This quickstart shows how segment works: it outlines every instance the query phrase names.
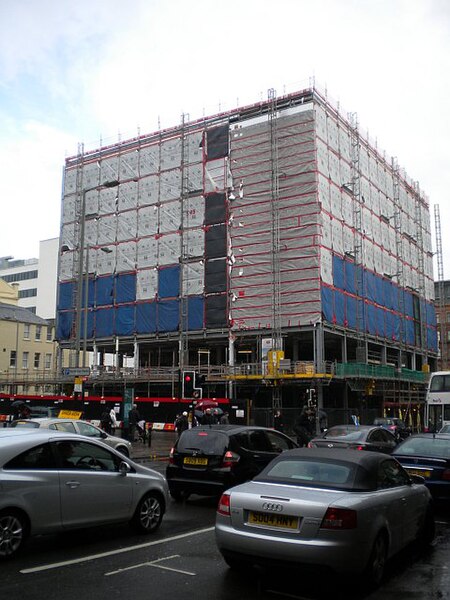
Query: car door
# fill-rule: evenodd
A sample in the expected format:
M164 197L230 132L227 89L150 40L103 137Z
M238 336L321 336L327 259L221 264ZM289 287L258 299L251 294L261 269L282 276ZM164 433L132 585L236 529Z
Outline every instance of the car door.
M279 454L280 441L278 440L277 450L273 447L266 431L262 430L249 430L248 435L248 442L251 459L252 469L254 473L252 476L256 475L265 468L265 466Z
M60 480L61 510L62 525L69 528L108 522L125 520L131 516L133 497L133 477L119 474L121 458L97 444L84 441L78 441L73 439L69 441L52 441L52 445L57 456Z

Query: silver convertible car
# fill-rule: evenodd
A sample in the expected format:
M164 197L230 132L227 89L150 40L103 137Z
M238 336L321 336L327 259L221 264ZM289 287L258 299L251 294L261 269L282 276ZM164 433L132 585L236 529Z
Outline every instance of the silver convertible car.
M241 570L250 564L273 567L277 565L293 566L297 565L324 567L339 573L365 573L364 581L374 586L379 585L383 577L386 560L417 538L423 543L431 543L434 537L434 521L431 496L421 477L410 477L396 460L385 454L351 450L302 448L284 452L251 481L232 488L223 493L218 505L215 531L218 548L229 567Z
M168 487L164 476L148 468L141 466L102 443L80 435L40 429L16 428L0 429L0 559L10 558L18 552L28 536L128 521L139 533L149 533L155 531L161 523L168 501Z

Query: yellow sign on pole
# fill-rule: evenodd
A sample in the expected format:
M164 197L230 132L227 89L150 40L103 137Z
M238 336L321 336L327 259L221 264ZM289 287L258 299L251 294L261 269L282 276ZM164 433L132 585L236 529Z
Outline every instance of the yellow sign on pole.
M61 410L58 414L58 418L79 419L81 419L83 413L81 411Z

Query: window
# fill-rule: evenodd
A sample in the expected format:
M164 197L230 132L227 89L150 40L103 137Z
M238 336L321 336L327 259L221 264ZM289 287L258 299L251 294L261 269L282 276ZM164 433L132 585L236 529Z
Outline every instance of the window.
M8 462L3 468L6 470L25 470L48 469L56 469L56 464L52 453L48 443L31 448L20 454Z
M23 335L24 339L30 339L30 325L29 323L25 323L24 326L24 331Z
M23 352L22 357L22 368L24 369L28 369L29 361L29 352Z
M40 341L41 339L42 330L42 326L40 325L36 325L35 338L36 341Z
M87 442L69 441L60 441L52 444L58 455L58 462L61 468L65 469L89 471L107 471L118 472L121 461L120 457L115 456L106 449L100 447Z
M50 353L46 353L45 356L45 369L50 369L52 364L52 354Z
M34 356L34 368L38 369L40 366L40 353L35 353Z
M274 432L268 431L266 433L269 439L272 449L272 451L277 452L281 452L293 448L293 444L290 444L289 440L288 440Z
M80 435L84 435L88 437L94 437L100 439L101 439L102 435L102 432L92 425L85 423L79 422L78 425Z
M37 295L37 289L35 288L30 288L32 289L20 290L19 293L19 299L25 298L36 297Z
M48 326L47 329L47 334L46 339L51 342L53 338L52 332L53 330L54 329L50 326Z
M17 353L15 350L11 350L10 353L10 367L16 367L17 365Z
M400 465L395 461L390 459L383 462L378 466L377 487L379 489L383 489L407 485L409 484L409 477Z
M23 281L31 279L36 279L38 276L38 271L36 270L32 270L34 271L24 272L18 273L10 275L6 275L2 276L2 280L3 279L9 283L20 281Z
M54 423L49 426L49 429L67 432L70 433L77 433L77 432L73 423L69 421L65 422L62 422Z

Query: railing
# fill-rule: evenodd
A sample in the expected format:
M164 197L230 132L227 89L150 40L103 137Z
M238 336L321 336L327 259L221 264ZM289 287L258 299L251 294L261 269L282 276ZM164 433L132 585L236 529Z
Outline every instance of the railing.
M421 383L426 383L429 377L429 373L402 368L398 369L390 365L374 365L363 363L336 363L335 368L335 376L341 378L356 377L354 378L384 379L403 380Z

